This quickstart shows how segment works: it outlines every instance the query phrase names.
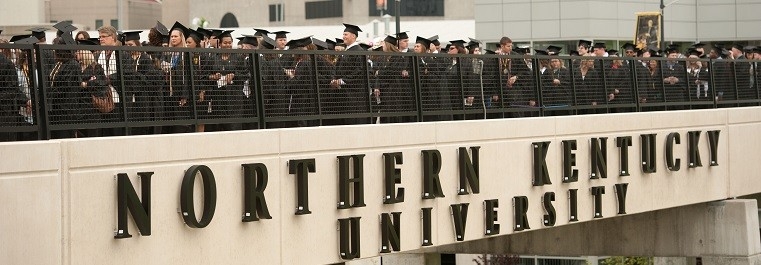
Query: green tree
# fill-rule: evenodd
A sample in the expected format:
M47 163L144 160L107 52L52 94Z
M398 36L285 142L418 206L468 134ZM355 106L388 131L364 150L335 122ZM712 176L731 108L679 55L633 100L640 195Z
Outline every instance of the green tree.
M653 259L648 257L610 257L600 262L602 263L599 264L604 265L652 265L653 263Z

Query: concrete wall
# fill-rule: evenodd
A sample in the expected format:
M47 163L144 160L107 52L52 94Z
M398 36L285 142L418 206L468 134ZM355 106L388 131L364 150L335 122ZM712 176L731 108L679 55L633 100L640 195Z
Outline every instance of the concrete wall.
M3 26L16 25L33 25L41 23L46 23L44 10L45 10L46 1L40 0L12 1L0 1L0 29L3 29Z
M533 230L543 229L541 198L545 192L556 192L557 226L569 224L566 195L569 189L579 189L579 222L594 220L591 186L604 186L603 217L618 217L614 184L628 183L627 214L635 214L761 192L756 175L761 165L752 159L761 156L761 141L756 135L761 129L761 108L623 114L387 125L373 125L107 138L0 144L0 152L7 158L0 161L0 197L6 218L0 221L0 264L177 264L181 263L268 264L321 264L339 262L337 219L361 216L361 256L365 258L380 255L380 213L401 212L401 251L436 251L421 247L421 207L433 207L433 244L438 246L456 243L449 205L469 202L465 240L486 239L483 200L499 199L498 223L502 225L501 235L515 233L511 202L513 196L527 196L529 200L528 220ZM139 192L138 172L152 172L152 236L141 236L130 218L130 232L136 237L118 240L113 238L116 227L116 173L127 173ZM205 229L192 229L185 225L179 213L180 186L185 170L200 163L213 169L219 196L214 219ZM263 163L269 168L269 182L265 193L272 219L242 224L243 205L242 168L243 163ZM364 154L365 207L338 211L337 156ZM480 194L457 196L458 180L457 148L480 146ZM383 205L383 152L403 152L401 187L405 188L406 197L404 203ZM437 149L442 154L441 185L446 197L422 201L422 150ZM309 197L312 214L296 216L296 177L288 172L288 160L315 158L317 171L309 176ZM551 141L547 162L552 185L532 186L532 142ZM590 137L608 137L608 178L590 180ZM580 182L561 184L561 140L578 140L577 163ZM655 174L643 174L639 167L639 134L657 133L658 166ZM682 144L676 146L675 156L682 159L682 170L674 172L667 171L663 157L666 135L672 131L682 134ZM632 176L618 177L619 151L614 142L616 136L633 136L629 165ZM704 167L687 169L687 131L703 130L699 146ZM708 167L707 130L720 130L718 166ZM199 206L202 196L196 195Z
M229 12L236 16L241 27L262 27L295 26L334 25L339 25L344 22L354 24L366 24L375 19L381 20L379 16L369 16L368 11L369 0L343 0L343 17L335 18L305 19L305 2L310 2L315 0L276 0L258 1L240 0L216 1L190 0L190 18L197 17L204 17L210 21L210 27L218 27L223 16ZM473 0L444 0L445 8L445 17L404 17L402 21L439 20L472 20L474 16L474 9ZM282 4L285 9L285 17L283 22L269 22L269 8L270 4ZM447 30L442 27L442 31Z
M610 0L606 1L578 0L475 0L476 34L477 38L489 42L497 42L501 36L509 36L515 41L531 41L592 39L599 40L633 40L636 16L635 12L660 12L660 0ZM761 35L756 29L761 27L761 20L756 14L761 4L761 0L726 1L722 0L681 0L665 8L665 40L670 41L685 41L742 40L758 40Z

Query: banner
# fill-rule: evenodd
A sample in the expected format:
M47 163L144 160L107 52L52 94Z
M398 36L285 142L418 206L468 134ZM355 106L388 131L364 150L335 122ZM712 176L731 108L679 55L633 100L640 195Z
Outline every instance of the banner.
M644 49L651 48L657 50L661 48L660 46L661 40L660 38L661 34L661 27L662 21L660 12L638 12L636 14L637 18L635 26L635 34L634 39L636 47L640 49Z

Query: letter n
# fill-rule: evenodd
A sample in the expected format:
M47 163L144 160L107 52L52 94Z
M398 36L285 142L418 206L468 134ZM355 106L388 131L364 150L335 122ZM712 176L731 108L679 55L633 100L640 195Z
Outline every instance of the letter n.
M139 199L135 190L129 179L128 175L124 173L117 174L117 184L118 226L114 238L118 239L129 238L133 236L128 232L127 212L130 212L141 235L146 236L151 236L151 220L150 216L151 210L151 177L154 172L139 172L138 175L141 181L141 193L142 201Z

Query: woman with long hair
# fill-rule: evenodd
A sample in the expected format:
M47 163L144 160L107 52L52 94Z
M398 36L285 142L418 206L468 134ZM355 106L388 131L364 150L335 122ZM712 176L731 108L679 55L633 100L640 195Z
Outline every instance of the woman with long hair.
M51 71L47 79L47 91L49 108L49 117L51 125L79 123L96 113L92 104L92 98L90 93L85 93L82 87L81 68L80 64L76 61L72 50L66 49L56 49L54 53L55 64L50 66ZM65 130L55 130L51 131L51 137L55 139L66 138L73 138L85 136L83 133L75 129L69 129ZM61 39L57 39L54 44L62 45L66 43Z
M112 97L109 93L110 91L103 67L98 63L97 63L93 54L90 50L77 50L75 54L76 58L79 63L80 75L82 79L80 85L85 94L89 94L90 97L103 98ZM86 113L85 120L96 122L102 118L99 112L93 106L93 110L84 112ZM84 135L90 137L95 137L100 136L100 131L97 129L90 129L86 130L79 130Z
M593 59L591 54L583 55L589 59L581 59L578 69L574 69L573 76L577 102L576 103L579 108L583 109L579 111L586 114L595 113L595 110L588 110L594 108L599 104L604 104L607 96L602 88L601 79L601 75L598 69L595 69L595 60Z
M383 53L380 53L377 63L378 95L382 106L381 111L385 113L394 112L411 112L415 110L414 102L415 94L410 84L409 73L406 69L409 69L410 57L399 56L398 41L396 37L389 35L382 41ZM406 116L394 115L390 117L382 117L381 123L397 123L410 122L414 121L415 116Z
M163 60L160 64L165 76L167 86L164 90L165 107L166 115L175 120L191 119L191 111L188 105L188 97L189 93L187 92L190 81L185 73L185 53L175 49L180 48L187 48L185 33L187 28L177 21L172 27L170 31L169 48L175 48L163 54ZM190 125L175 125L167 128L162 132L169 133L184 133L191 132Z

